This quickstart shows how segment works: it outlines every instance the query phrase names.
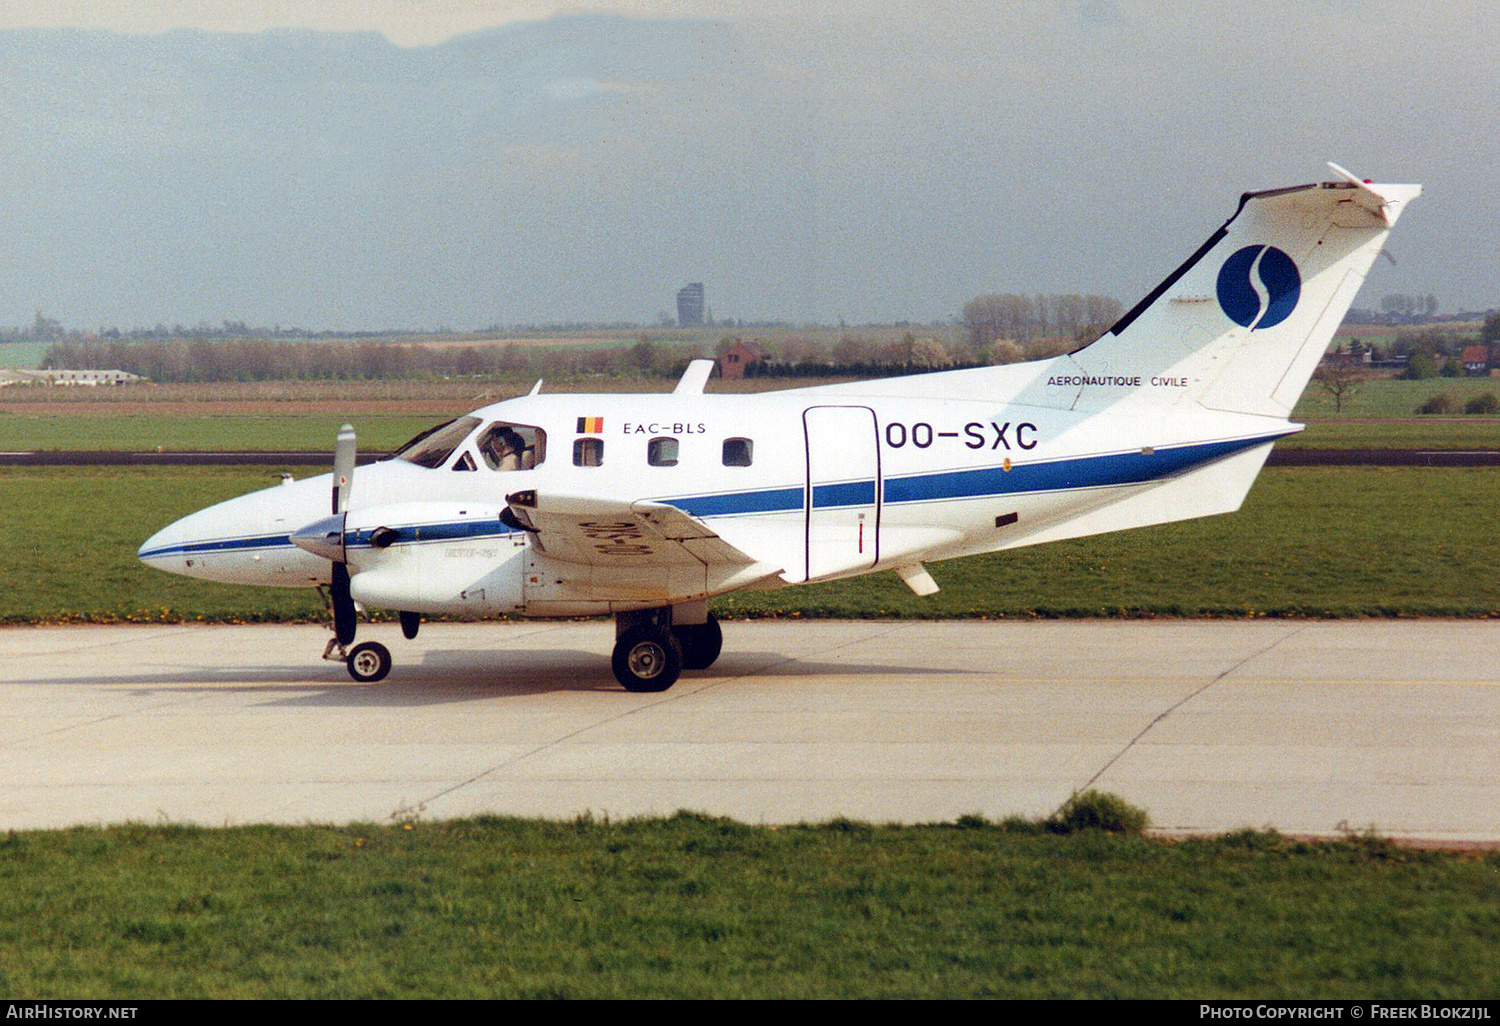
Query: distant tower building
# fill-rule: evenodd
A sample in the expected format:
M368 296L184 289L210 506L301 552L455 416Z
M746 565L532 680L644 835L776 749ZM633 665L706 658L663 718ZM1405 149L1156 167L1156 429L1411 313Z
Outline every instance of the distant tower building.
M691 327L702 326L705 322L705 303L703 282L688 283L677 292L677 318L679 327Z

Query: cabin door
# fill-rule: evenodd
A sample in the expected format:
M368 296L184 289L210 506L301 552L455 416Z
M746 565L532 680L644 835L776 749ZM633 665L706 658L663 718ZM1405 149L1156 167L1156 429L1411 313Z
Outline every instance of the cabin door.
M880 483L878 437L874 410L859 406L818 406L804 410L807 463L807 485L805 494L806 538L805 579L809 580L872 567L879 557Z

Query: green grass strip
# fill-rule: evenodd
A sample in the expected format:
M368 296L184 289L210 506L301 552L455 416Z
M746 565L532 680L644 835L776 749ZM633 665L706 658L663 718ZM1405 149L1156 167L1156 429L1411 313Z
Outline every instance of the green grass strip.
M1027 823L998 826L969 817L948 826L876 827L846 821L776 829L681 813L671 819L555 822L495 818L389 826L205 829L153 826L13 833L0 840L0 990L13 998L964 997L1113 997L1464 998L1494 995L1500 980L1500 858L1407 851L1368 838L1308 844L1260 832L1174 842L1085 831L1058 837Z

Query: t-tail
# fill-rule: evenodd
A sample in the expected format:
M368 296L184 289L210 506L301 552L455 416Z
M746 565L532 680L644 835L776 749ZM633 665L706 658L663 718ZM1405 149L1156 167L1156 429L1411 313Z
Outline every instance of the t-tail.
M1140 384L1127 398L1115 390L1080 388L1074 409L1102 408L1122 402L1150 406L1196 403L1209 410L1287 418L1302 393L1404 206L1422 192L1417 184L1371 184L1330 163L1341 180L1243 194L1236 213L1165 280L1096 341L1059 361L1083 380L1105 378L1138 380Z

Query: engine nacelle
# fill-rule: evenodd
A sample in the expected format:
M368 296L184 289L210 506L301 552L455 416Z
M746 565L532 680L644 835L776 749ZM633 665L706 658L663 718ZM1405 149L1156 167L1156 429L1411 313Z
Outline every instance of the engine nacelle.
M485 614L519 612L523 605L522 575L525 569L526 535L500 521L503 505L421 502L395 504L350 510L344 522L344 555L351 572L350 593L355 600L371 606L423 613Z

